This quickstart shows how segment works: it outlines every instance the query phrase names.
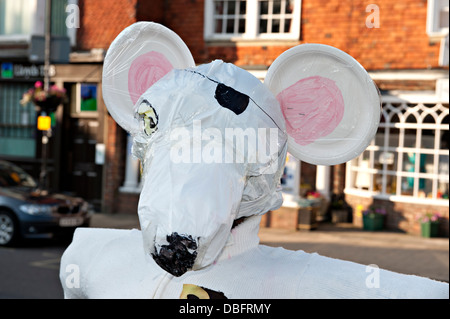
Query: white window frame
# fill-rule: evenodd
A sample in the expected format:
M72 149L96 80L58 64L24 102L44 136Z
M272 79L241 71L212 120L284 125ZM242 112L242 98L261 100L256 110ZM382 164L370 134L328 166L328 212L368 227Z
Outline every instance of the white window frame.
M29 43L32 35L44 35L45 31L45 10L46 0L24 0L27 2L27 6L31 12L31 31L27 34L10 34L6 35L0 34L0 43ZM77 28L67 28L67 35L70 40L71 46L76 46L76 38ZM67 0L67 5L71 4L78 5L78 0ZM4 14L2 11L0 14ZM1 15L0 19L2 19ZM15 0L8 0L13 1Z
M259 0L247 0L245 19L246 22L245 33L223 34L214 33L215 18L214 7L214 0L205 0L204 29L204 37L206 41L215 40L227 40L231 41L248 40L299 40L300 34L301 4L301 0L294 0L294 6L291 19L292 19L291 26L291 32L287 33L259 33ZM270 17L270 13L264 16Z
M441 14L449 14L449 0L427 0L427 17L426 30L429 36L439 38L445 37L449 32L449 26L440 27L441 21Z
M13 43L29 42L31 38L31 35L38 34L44 34L45 9L45 0L28 0L26 4L28 8L31 13L31 19L30 23L31 25L29 33L25 34L0 34L0 43L5 42L9 43L11 42ZM5 14L5 12L1 12L1 14Z
M449 206L449 200L437 197L439 183L446 183L448 188L449 178L448 173L439 172L439 156L449 156L449 149L440 149L440 136L442 131L449 130L449 125L443 123L443 119L449 114L448 103L444 104L437 100L406 100L396 97L383 97L383 115L386 121L380 124L380 128L384 128L383 141L377 145L374 139L362 155L346 164L346 182L345 193L362 197L375 198L399 202L404 202L442 206ZM419 161L415 161L414 172L405 171L404 167L406 152L411 152L417 155L427 154L434 155L433 162L430 166L430 171L420 172ZM388 161L383 161L381 169L374 166L376 160L375 155L377 151L390 153L397 157L394 167L388 168ZM422 132L424 130L434 130L435 136L431 142L434 143L434 148L425 148L422 144ZM402 178L414 178L414 185L412 195L402 195ZM430 197L420 197L419 184L421 179L432 183ZM404 143L406 138L405 129L416 129L415 147L406 147ZM398 146L390 143L390 128L399 129ZM388 178L395 179L395 191L387 192ZM376 176L381 177L381 190L373 189ZM430 115L435 119L435 124L422 123L423 118ZM409 116L413 116L417 119L417 123L406 122ZM391 118L396 116L400 118L398 122L391 122ZM363 160L364 153L369 153L369 160ZM367 187L361 187L362 183L367 183ZM409 102L416 106L408 106ZM433 103L434 107L426 106Z

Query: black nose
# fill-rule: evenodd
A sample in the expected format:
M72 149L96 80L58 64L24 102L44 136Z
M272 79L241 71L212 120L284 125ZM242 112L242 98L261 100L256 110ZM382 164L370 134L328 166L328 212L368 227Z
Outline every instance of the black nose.
M175 232L166 237L168 245L162 245L158 253L153 253L152 256L156 263L162 268L174 276L179 277L192 268L197 254L196 250L197 248L197 242L189 235L180 235Z

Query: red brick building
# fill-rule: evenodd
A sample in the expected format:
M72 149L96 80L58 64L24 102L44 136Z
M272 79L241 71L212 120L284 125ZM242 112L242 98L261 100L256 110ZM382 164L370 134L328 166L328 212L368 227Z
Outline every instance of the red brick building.
M290 10L297 17L291 17L292 25L300 25L292 36L282 37L275 27L264 36L256 32L248 36L241 35L253 27L246 24L242 30L228 24L229 20L236 21L243 11L250 16L251 0L243 7L240 0L230 10L231 2L224 8L226 2L206 1L118 1L107 7L105 1L80 1L82 25L77 34L81 50L98 49L107 49L109 44L124 27L135 21L144 20L159 22L174 30L188 45L197 63L206 63L218 58L252 71L263 79L264 72L281 53L293 46L303 43L321 43L334 46L350 54L372 73L381 90L436 91L436 83L446 78L448 62L443 61L444 47L440 30L430 31L430 10L436 10L426 1L378 1L375 8L369 7L369 1L346 2L340 1L288 1L295 7ZM123 191L125 164L123 152L126 148L124 133L107 116L107 156L104 185L103 206L106 211L134 212L137 204L138 193ZM417 211L439 210L447 221L442 232L448 234L448 206L431 202L410 204L407 197L402 201L396 202L381 198L377 204L387 207L389 213L388 226L418 232L418 225L412 221ZM332 168L333 184L329 183L329 193L344 193L345 165ZM374 202L371 189L365 196L358 196L350 192L345 198L356 212L359 204L366 208ZM316 188L316 167L303 163L301 183L312 189ZM272 7L272 14L259 3L258 11L269 15L266 20L278 18L283 12ZM212 18L215 14L221 14L221 20ZM295 214L291 223L291 227L295 227ZM204 29L213 25L217 28L212 30ZM288 218L279 213L279 219ZM376 27L374 19L379 19ZM222 27L217 27L217 23L222 23ZM238 5L240 10L236 16ZM102 26L98 27L99 20Z
M115 37L127 26L137 21L152 21L160 23L175 31L189 47L197 64L219 59L233 63L251 72L263 80L268 67L285 50L302 43L319 43L334 46L350 54L368 70L382 92L384 109L381 128L374 142L362 156L349 163L323 169L302 162L301 167L300 189L318 189L330 200L335 195L342 195L351 208L354 223L359 223L360 210L374 204L388 208L386 226L418 234L419 225L414 219L416 214L437 210L442 214L441 233L448 236L448 146L444 145L444 137L448 132L448 1L428 0L377 1L375 5L371 1L305 0L154 0L150 1L138 0L79 0L68 2L76 4L79 10L79 27L69 31L76 35L69 64L57 65L53 81L62 84L74 95L84 83L95 84L97 91L97 110L89 113L59 110L62 130L77 128L78 135L63 133L59 141L61 153L54 158L67 164L61 164L59 178L55 178L55 187L86 194L86 185L94 185L103 212L136 212L139 189L139 176L136 162L127 155L127 137L125 132L116 125L105 109L101 94L101 70L104 54ZM90 163L94 159L76 159L76 154L68 155L73 145L99 153L105 145L105 158L95 163L95 170ZM407 161L407 154L412 152L425 158L423 167ZM296 228L296 220L284 223ZM273 215L283 220L283 214ZM74 183L78 183L78 188L73 190ZM73 105L64 108L75 110ZM63 176L70 181L65 183Z

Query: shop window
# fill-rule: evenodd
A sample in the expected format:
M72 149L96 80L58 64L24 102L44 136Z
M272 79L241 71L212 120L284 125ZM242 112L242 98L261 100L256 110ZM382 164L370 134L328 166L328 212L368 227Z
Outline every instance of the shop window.
M448 147L449 131L449 111L448 104L436 103L431 104L402 102L400 103L384 102L380 126L375 138L366 150L357 158L347 163L346 193L350 193L384 198L408 200L412 197L417 198L421 201L439 201L448 203L449 181L449 151Z
M300 16L301 0L205 0L205 27L204 34L206 40L232 40L247 39L251 40L268 39L298 40L300 32Z
M23 106L20 103L23 93L29 89L30 85L27 83L0 83L0 155L24 157L35 157L36 147L35 136L36 116L34 106L31 102Z

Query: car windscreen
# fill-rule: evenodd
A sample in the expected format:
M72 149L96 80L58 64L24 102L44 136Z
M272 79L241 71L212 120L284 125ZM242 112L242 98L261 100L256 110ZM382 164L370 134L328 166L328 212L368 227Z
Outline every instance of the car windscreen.
M33 177L20 168L16 166L0 162L0 187L30 187L32 188L37 187L37 184Z

